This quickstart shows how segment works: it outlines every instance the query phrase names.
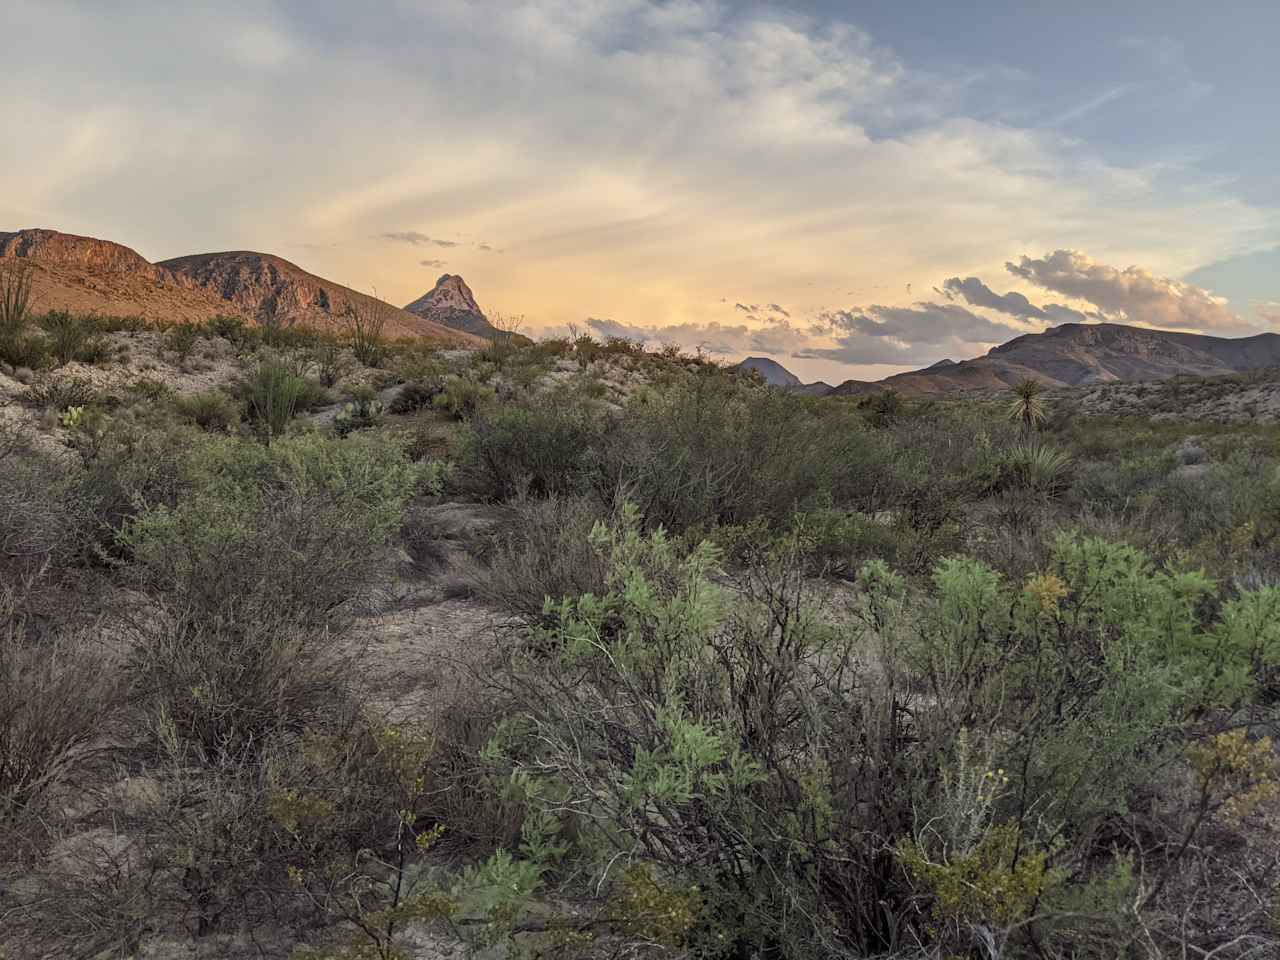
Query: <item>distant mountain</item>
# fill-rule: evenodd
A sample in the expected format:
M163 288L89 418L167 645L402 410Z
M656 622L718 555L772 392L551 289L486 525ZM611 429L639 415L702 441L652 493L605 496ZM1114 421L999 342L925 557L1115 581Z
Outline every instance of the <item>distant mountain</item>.
M151 263L130 248L110 241L42 229L27 229L14 232L0 232L0 257L20 259L32 268L32 307L37 311L63 309L78 313L140 317L155 321L202 321L220 314L239 316L252 323L271 311L284 322L322 329L340 329L346 304L379 305L387 317L385 333L391 336L427 336L470 347L484 342L457 330L405 312L372 297L311 274L278 256L249 252L204 254Z
M820 381L805 385L799 378L777 362L768 357L749 357L729 369L744 373L756 373L768 384L789 392L811 396L825 396L833 389L830 385Z
M478 305L470 289L460 275L443 274L439 279L433 289L404 307L405 311L432 321L473 335L492 339L501 332L492 325Z
M181 282L216 293L247 316L260 320L273 315L278 322L319 329L341 330L345 323L344 316L349 305L364 309L378 308L385 319L384 333L389 336L428 336L464 345L479 345L479 340L433 320L409 313L368 295L309 273L296 265L277 256L249 251L233 251L186 256L160 262L157 266L168 271Z
M799 387L803 385L801 380L779 363L767 357L749 357L730 368L740 372L757 372L765 382L773 386L786 387Z
M1267 333L1245 338L1228 338L1150 329L1112 323L1094 324L1071 323L1016 338L989 351L985 356L956 363L936 364L922 370L895 375L877 382L847 381L833 389L833 395L861 395L891 388L909 394L934 394L968 390L1003 389L1027 377L1057 387L1163 379L1180 375L1212 376L1280 366L1280 334Z

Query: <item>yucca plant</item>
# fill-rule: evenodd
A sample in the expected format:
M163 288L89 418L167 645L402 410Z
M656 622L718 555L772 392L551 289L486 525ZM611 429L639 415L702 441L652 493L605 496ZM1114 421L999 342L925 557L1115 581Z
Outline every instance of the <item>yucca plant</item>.
M1023 441L1014 445L1000 464L1000 478L998 485L1005 488L1017 488L1051 497L1060 494L1068 484L1073 463L1072 458L1064 452L1049 444L1035 441Z
M1009 418L1020 423L1025 432L1034 432L1047 417L1047 407L1044 395L1044 385L1040 382L1027 377L1013 386L1012 390L1014 397L1009 406Z

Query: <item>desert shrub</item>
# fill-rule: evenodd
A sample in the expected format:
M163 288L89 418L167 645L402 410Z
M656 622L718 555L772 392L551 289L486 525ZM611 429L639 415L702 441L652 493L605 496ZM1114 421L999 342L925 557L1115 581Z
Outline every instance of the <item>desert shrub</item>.
M345 347L339 340L333 337L320 338L311 349L308 356L315 368L317 376L322 386L330 388L336 385L350 367L350 361Z
M187 322L175 324L166 332L164 342L167 349L172 353L180 366L185 366L199 341L205 332L203 326Z
M44 453L30 449L21 438L5 440L6 455L0 457L0 591L8 590L37 600L42 582L65 576L68 568L88 551L92 518L92 500L86 495L79 472Z
M112 662L105 650L87 637L63 632L39 636L28 634L18 616L10 590L0 591L0 837L17 844L21 827L45 814L44 806L56 789L67 786L77 773L83 773L102 752L108 720L122 700Z
M406 414L433 407L435 397L441 393L443 386L440 382L432 380L427 381L415 380L404 384L392 400L389 406L389 412L393 414Z
M407 462L398 438L364 433L341 442L310 436L284 440L268 448L234 438L204 438L188 448L171 505L159 505L133 520L122 535L148 585L172 607L190 617L293 616L306 623L323 623L342 610L356 595L375 552L399 526L404 503L424 477L424 468Z
M602 885L612 858L623 854L698 887L702 902L684 944L713 956L817 957L889 953L915 942L946 955L991 945L989 956L1080 956L1087 946L1135 936L1135 898L1127 877L1139 870L1159 889L1178 869L1179 841L1151 850L1103 839L1113 818L1145 819L1133 795L1180 758L1180 740L1194 734L1206 712L1254 697L1258 681L1246 663L1275 658L1273 630L1251 654L1248 640L1276 601L1270 593L1247 594L1208 624L1199 613L1213 586L1200 575L1163 573L1136 549L1083 538L1060 538L1049 569L1021 584L1007 584L979 562L956 558L938 565L929 604L907 603L906 585L879 562L863 567L854 621L825 628L795 548L778 543L731 597L713 585L717 557L706 544L685 550L659 532L645 535L631 511L591 535L608 566L607 589L548 606L549 616L499 653L493 676L503 721L488 755L519 789L528 809L548 818L568 864ZM1202 824L1194 794L1180 800L1190 838Z
M75 406L88 406L99 400L99 395L91 382L83 378L59 376L48 376L29 386L24 397L31 405L48 409L63 410Z
M608 566L591 542L591 534L597 523L609 517L607 511L593 498L554 497L517 504L510 520L491 533L489 545L482 551L484 566L476 579L476 591L479 596L530 620L540 620L546 612L548 602L557 603L565 599L603 591L607 584Z
M240 422L240 407L232 397L220 390L213 390L179 398L175 401L175 408L180 416L188 419L207 432L233 432Z
M226 315L219 314L205 322L205 328L211 336L222 338L234 344L239 344L245 339L248 328L242 317Z
M44 337L19 331L11 335L0 337L0 360L16 368L25 368L29 371L39 369L47 365L50 358L48 342Z
M39 319L39 324L46 336L50 352L58 366L67 364L78 358L93 332L92 327L81 317L66 311L51 311Z
M334 425L335 430L341 437L357 430L366 429L379 423L382 419L385 405L376 397L376 393L370 385L361 385L353 390L351 402L344 405L335 416Z
M890 427L903 415L904 405L901 395L894 389L885 389L875 393L861 401L859 406L865 413L868 423L876 429L884 429Z
M524 404L493 406L469 420L463 437L456 480L466 489L498 500L525 495L539 496L580 494L596 485L596 454L613 422L599 406L579 396L562 392L549 394Z
M680 532L694 525L737 524L761 517L783 526L797 510L846 497L846 478L867 445L864 430L841 410L824 410L802 399L769 389L753 387L713 369L626 405L619 427L606 436L601 453L601 492L611 498L624 489L649 521Z
M495 396L494 388L470 377L454 377L446 380L441 391L433 399L433 405L456 420L462 421L471 418L486 403Z

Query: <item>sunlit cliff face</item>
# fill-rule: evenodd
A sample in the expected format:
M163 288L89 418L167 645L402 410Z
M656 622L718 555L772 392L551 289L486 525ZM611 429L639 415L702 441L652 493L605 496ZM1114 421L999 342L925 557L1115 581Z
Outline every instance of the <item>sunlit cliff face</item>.
M280 254L312 271L404 305L446 272L464 275L488 312L525 315L527 330L585 326L723 352L777 355L806 378L880 377L949 356L957 359L1074 316L1237 334L1271 323L1280 292L1258 294L1256 277L1276 274L1277 200L1262 173L1232 158L1259 153L1257 124L1221 125L1260 93L1246 68L1261 24L1188 25L1130 12L1069 28L996 4L974 31L906 15L852 21L842 5L750 6L708 2L397 3L371 13L337 2L226 5L198 11L160 4L120 8L20 0L7 10L0 50L10 68L0 115L10 146L0 170L0 229L43 226L124 241L152 260L209 250L254 249ZM1189 283L1179 278L1210 264L1257 262ZM945 49L928 41L934 31L954 38Z

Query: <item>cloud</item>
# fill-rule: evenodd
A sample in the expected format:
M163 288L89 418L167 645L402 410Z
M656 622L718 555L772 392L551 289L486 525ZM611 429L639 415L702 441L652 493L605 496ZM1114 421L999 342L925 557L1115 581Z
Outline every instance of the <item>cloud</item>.
M909 307L874 306L827 312L820 315L812 331L816 335L827 335L835 341L833 346L807 346L794 355L801 357L834 360L851 364L882 365L908 365L928 363L949 355L954 359L967 359L997 344L1028 331L986 318L958 305L921 302Z
M419 265L428 268L442 268L447 265L447 261L436 259L425 259L419 261Z
M778 355L790 355L809 341L809 334L786 323L767 323L761 327L722 324L717 322L685 323L659 327L627 324L609 319L589 318L587 324L593 332L602 337L619 337L647 344L675 343L687 350L699 349L715 355L730 356L748 353L762 353Z
M947 296L959 296L971 305L989 308L1022 319L1030 318L1045 319L1046 315L1042 309L1034 305L1023 295L1015 291L1001 295L996 293L977 277L969 277L963 280L957 277L951 277L944 282L943 291Z
M1238 334L1250 328L1230 309L1225 300L1190 284L1156 276L1142 268L1131 266L1123 270L1095 261L1081 251L1060 249L1039 258L1024 256L1016 263L1008 262L1005 267L1010 273L1045 289L1092 304L1108 319L1163 328L1199 330L1207 333Z
M397 303L420 294L419 258L446 254L487 305L530 317L530 327L566 323L592 311L644 329L668 326L726 344L748 341L758 324L746 312L703 313L728 288L745 304L784 304L799 328L823 309L888 297L1006 257L1042 240L1138 261L1170 277L1274 238L1280 216L1226 180L1152 151L1139 162L1116 162L1117 152L1036 125L1048 112L1027 108L1021 120L992 108L990 94L1005 74L997 63L975 84L969 68L913 63L844 19L849 5L820 4L834 16L809 16L783 5L694 1L444 0L387 4L374 16L343 2L113 5L10 0L5 12L23 28L0 32L8 85L0 103L0 129L20 132L24 147L0 166L0 228L36 223L127 242L152 260L207 249L279 250L297 236L344 246L308 258L308 269L361 289L374 285ZM58 37L57 69L49 69L49 55L30 36ZM475 239L487 237L510 255L489 257ZM722 334L712 321L743 321L742 334ZM417 256L387 256L392 242Z
M459 242L434 238L416 231L403 231L399 232L384 232L378 236L382 239L417 246L435 246L445 248L454 248L463 245Z
M1275 326L1280 325L1280 302L1254 302L1253 307L1254 313L1262 324L1270 326Z

